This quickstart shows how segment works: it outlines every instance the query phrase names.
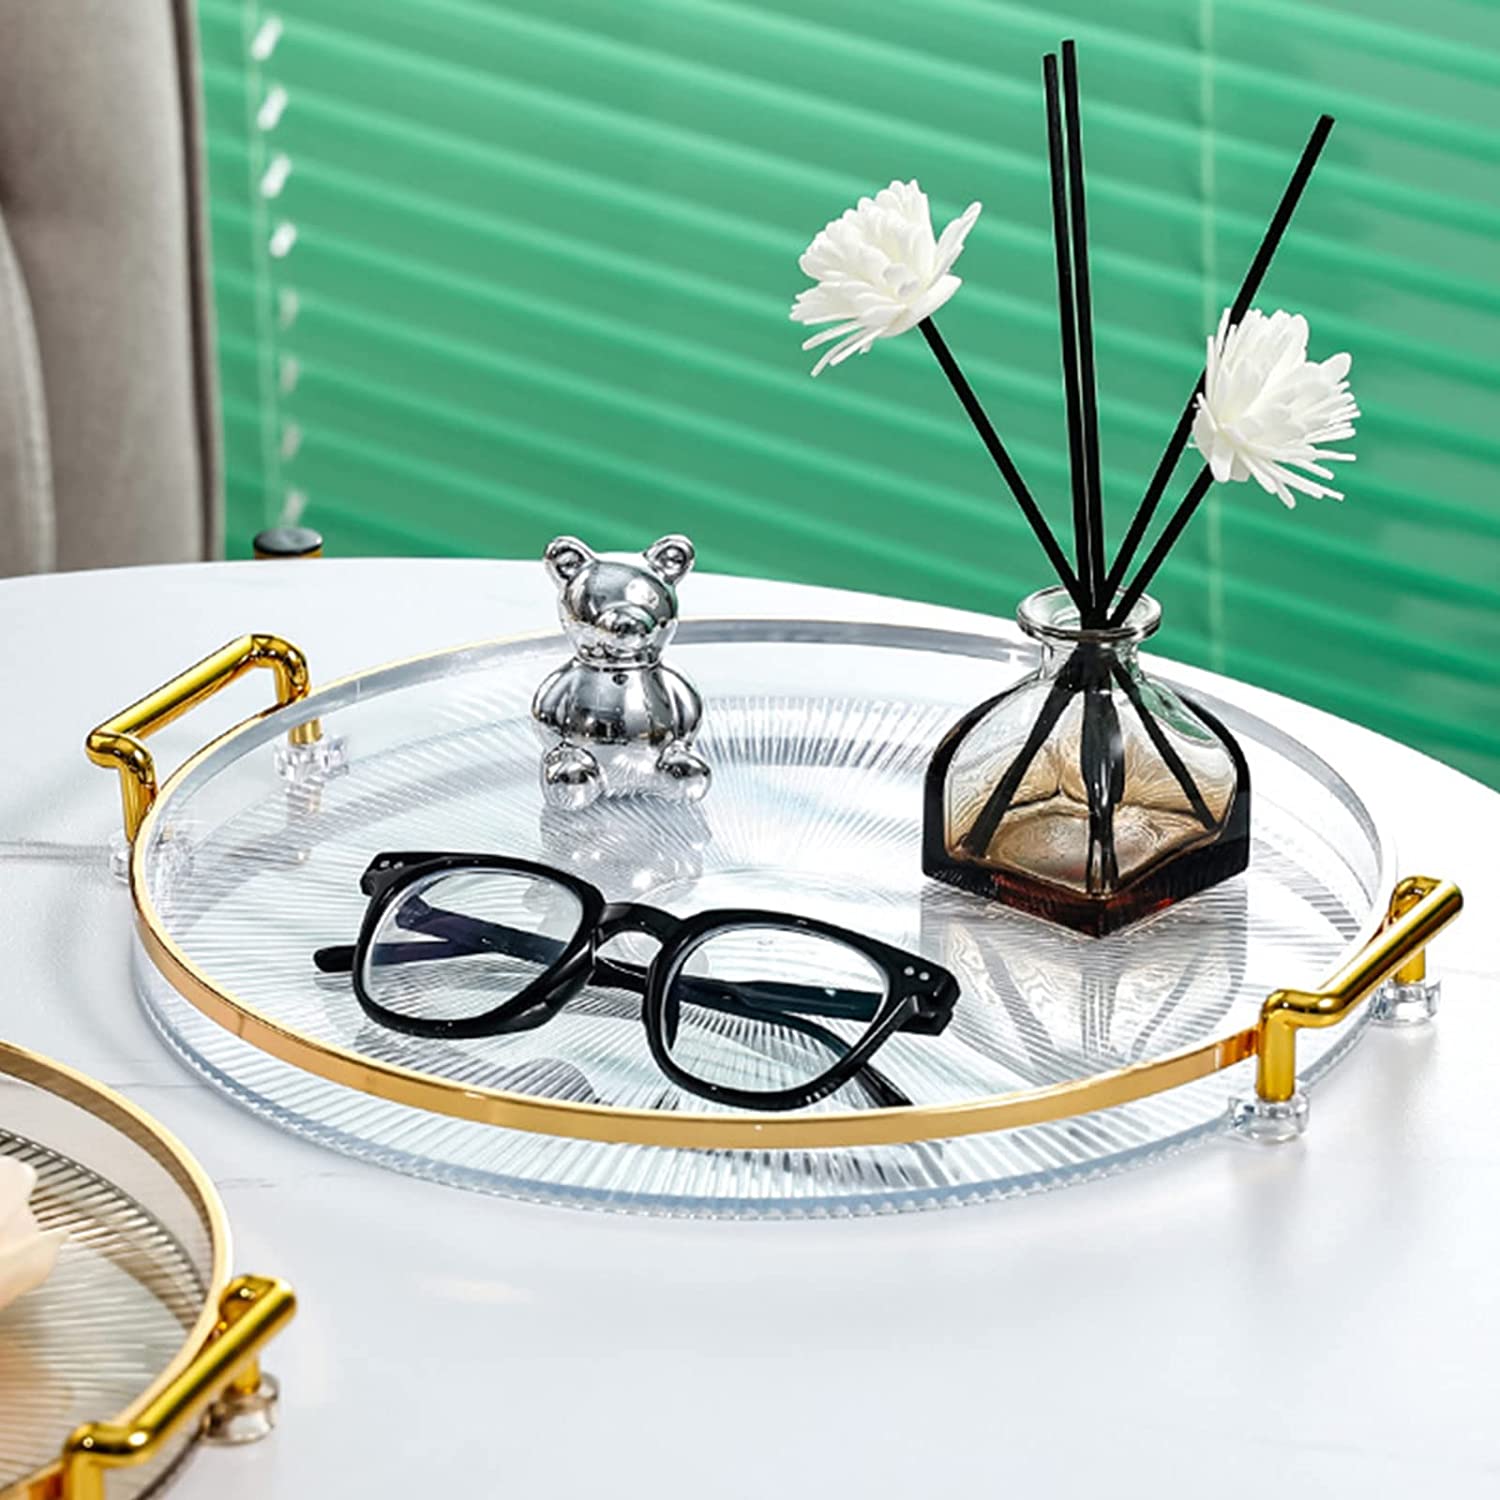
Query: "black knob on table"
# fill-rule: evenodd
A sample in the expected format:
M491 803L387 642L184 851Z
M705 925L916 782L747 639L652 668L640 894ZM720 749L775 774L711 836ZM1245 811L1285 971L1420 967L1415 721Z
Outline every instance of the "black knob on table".
M279 560L322 556L323 539L321 534L309 528L297 526L278 526L261 531L253 538L253 552L256 559Z

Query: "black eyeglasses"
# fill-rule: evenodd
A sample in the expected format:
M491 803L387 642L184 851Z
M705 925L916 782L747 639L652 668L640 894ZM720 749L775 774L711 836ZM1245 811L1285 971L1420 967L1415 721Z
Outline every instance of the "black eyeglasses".
M650 1053L665 1075L687 1091L737 1107L772 1111L805 1107L854 1081L877 1106L910 1104L869 1062L874 1053L897 1031L937 1036L948 1024L960 990L954 976L937 964L851 931L807 917L756 910L717 910L682 919L647 905L607 902L598 888L563 871L522 860L464 853L382 853L375 858L360 881L370 901L356 944L319 949L313 959L324 973L351 973L355 996L369 1018L399 1032L422 1037L475 1038L524 1031L543 1025L588 983L640 993ZM643 933L662 945L648 966L598 956L599 948L626 933Z

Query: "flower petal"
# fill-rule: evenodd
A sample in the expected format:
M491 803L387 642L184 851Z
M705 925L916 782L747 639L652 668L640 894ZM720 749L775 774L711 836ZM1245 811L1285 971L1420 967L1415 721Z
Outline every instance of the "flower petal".
M945 228L937 243L935 260L933 269L935 277L941 277L947 274L963 249L967 236L982 210L982 204L977 201L970 204L963 214L951 221Z
M929 202L917 180L894 181L824 226L798 260L802 271L818 284L798 294L789 313L790 320L806 325L837 324L803 343L804 350L834 343L818 360L813 373L870 349L878 339L903 333L946 303L963 282L949 273L981 209L975 202L945 227L941 240L934 239Z
M809 351L822 345L859 329L861 325L856 321L850 321L834 327L827 329L804 340L801 347L804 351Z
M1318 498L1342 498L1341 494L1318 481L1332 477L1321 461L1350 461L1353 456L1319 446L1352 437L1359 411L1346 382L1351 358L1342 353L1316 363L1307 358L1308 326L1305 317L1279 309L1268 316L1252 308L1233 326L1227 309L1207 343L1204 384L1193 419L1193 444L1203 455L1217 481L1251 479L1290 506L1296 502L1294 492Z
M839 364L856 352L866 352L879 335L867 332L855 332L843 342L834 346L824 353L811 372L815 378L825 367Z

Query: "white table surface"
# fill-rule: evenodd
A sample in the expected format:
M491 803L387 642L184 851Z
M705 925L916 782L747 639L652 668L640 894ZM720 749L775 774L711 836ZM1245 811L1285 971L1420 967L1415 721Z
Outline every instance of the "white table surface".
M128 979L129 900L106 871L105 842L119 820L117 779L87 764L80 748L90 726L238 633L269 629L301 644L320 680L383 660L551 623L553 592L535 563L325 561L142 569L0 583L7 768L0 782L0 897L6 916L0 1035L72 1063L127 1093L185 1139L220 1185L236 1231L237 1268L286 1276L300 1291L301 1313L267 1360L284 1384L282 1427L258 1448L200 1452L173 1491L185 1500L384 1496L934 1496L1492 1496L1500 1491L1500 1008L1496 994L1500 796L1434 761L1316 711L1185 668L1173 672L1270 717L1379 791L1376 810L1399 840L1403 871L1456 878L1469 908L1434 951L1445 999L1436 1025L1408 1034L1375 1032L1315 1094L1309 1134L1280 1149L1220 1141L1116 1178L1005 1203L863 1221L753 1224L676 1221L521 1205L415 1181L302 1144L243 1113L174 1063L147 1028ZM1004 623L860 595L697 575L682 587L690 615L741 613L910 620L1005 632ZM265 680L257 673L152 742L163 765L264 701Z

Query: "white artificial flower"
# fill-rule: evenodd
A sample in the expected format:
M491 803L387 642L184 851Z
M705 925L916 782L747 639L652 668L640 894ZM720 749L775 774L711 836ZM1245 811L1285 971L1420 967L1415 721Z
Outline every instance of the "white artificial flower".
M64 1234L61 1230L41 1231L28 1203L36 1182L36 1171L29 1165L8 1157L0 1157L0 1309L44 1282L53 1269Z
M1293 489L1312 497L1344 498L1342 493L1292 470L1288 464L1326 480L1335 476L1318 461L1353 461L1354 454L1330 451L1317 445L1354 436L1353 420L1360 415L1347 383L1351 357L1343 352L1318 363L1307 359L1308 326L1305 318L1278 310L1268 317L1252 308L1240 324L1230 327L1226 308L1215 335L1208 339L1204 389L1198 398L1193 427L1193 444L1204 456L1216 481L1255 479L1266 492L1276 494L1289 508L1295 505Z
M877 339L905 332L945 304L962 283L950 272L982 207L975 201L934 239L928 200L915 179L907 183L895 182L826 225L799 259L800 269L819 284L799 294L791 310L790 319L807 325L838 324L804 341L804 351L842 339L822 355L811 373L816 377L827 364L837 365L852 354L868 352Z

